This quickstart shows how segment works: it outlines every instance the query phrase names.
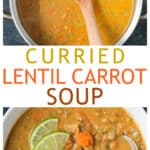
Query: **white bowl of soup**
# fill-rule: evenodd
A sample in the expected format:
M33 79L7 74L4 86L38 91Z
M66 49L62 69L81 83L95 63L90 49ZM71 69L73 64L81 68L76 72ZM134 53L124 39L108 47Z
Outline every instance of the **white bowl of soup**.
M90 133L93 140L92 146L96 149L99 150L101 146L105 149L105 147L111 147L112 145L111 144L115 142L122 136L127 136L131 138L137 145L138 149L142 150L146 150L146 146L145 142L146 138L146 129L147 119L146 112L141 108L123 108L102 107L98 108L12 108L8 110L4 117L3 127L4 133L3 131L4 149L7 150L17 149L26 150L30 150L29 136L32 131L34 131L38 124L49 118L58 118L58 131L66 131L70 136L69 143L70 144L66 143L64 150L71 149L77 144L74 136L79 129L80 126L80 130ZM78 147L82 149L82 145L78 145L81 147ZM108 139L106 138L108 135ZM121 150L123 149L118 149Z
M10 0L11 12L15 23L20 33L28 44L37 45L89 45L88 37L85 22L83 16L79 7L75 0L62 0L64 1L56 0L22 0ZM116 0L112 2L111 0L93 0L93 4L95 15L96 20L99 32L101 36L103 45L122 45L130 36L133 32L139 20L141 13L143 0Z

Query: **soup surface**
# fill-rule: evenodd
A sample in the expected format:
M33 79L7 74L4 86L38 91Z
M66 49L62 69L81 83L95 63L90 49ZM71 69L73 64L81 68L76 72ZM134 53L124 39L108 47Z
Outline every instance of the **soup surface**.
M80 9L77 3L73 0L52 0L54 1L48 0L17 0L17 6L19 14L22 24L27 32L37 44L44 45L88 45L88 40L86 27L84 19ZM134 0L114 0L112 3L112 0L93 0L93 4L95 13L95 16L100 35L103 41L103 44L112 45L116 43L122 36L130 23L134 9Z
M131 150L129 143L122 138L122 135L125 135L133 139L137 145L139 150L146 150L146 148L140 131L134 121L123 108L31 108L27 110L17 122L13 128L10 134L4 150L30 150L29 137L30 133L39 123L48 118L54 118L52 117L58 118L58 131L65 131L70 135L69 139L65 145L64 150ZM83 146L85 143L86 147Z

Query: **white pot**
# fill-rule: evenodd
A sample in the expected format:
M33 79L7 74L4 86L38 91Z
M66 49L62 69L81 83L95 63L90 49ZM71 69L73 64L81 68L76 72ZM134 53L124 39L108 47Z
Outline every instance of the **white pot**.
M10 132L12 128L15 124L16 122L28 108L10 108L4 116L3 129L3 141L4 145L5 145ZM147 116L144 110L142 109L144 108L125 108L129 114L130 115L131 115L134 120L137 124L140 129L143 136L145 142L146 142L147 132Z
M130 37L137 25L141 14L143 2L143 0L135 0L135 6L133 15L132 20L128 28L119 41L116 42L115 45L120 45L124 44L129 37ZM17 0L10 0L9 3L10 3L11 13L16 26L18 30L27 43L31 45L36 45L38 44L31 39L31 38L27 33L21 23L18 13L16 3Z

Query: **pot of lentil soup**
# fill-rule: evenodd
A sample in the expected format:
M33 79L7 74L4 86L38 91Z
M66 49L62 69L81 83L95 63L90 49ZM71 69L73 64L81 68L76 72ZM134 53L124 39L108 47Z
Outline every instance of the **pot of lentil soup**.
M14 149L23 150L70 150L72 149L77 150L81 149L86 150L146 150L146 123L147 119L146 114L142 108L123 108L102 107L98 108L12 108L8 110L4 117L3 128L4 150L10 150Z
M62 0L64 1L56 0L52 1L48 0L10 0L11 13L14 21L20 33L27 42L32 45L89 45L86 27L84 18L81 12L79 5L75 1L77 0ZM111 0L93 0L93 5L95 17L99 33L101 37L103 45L122 45L130 36L133 32L139 20L141 13L143 0L116 0L112 2Z

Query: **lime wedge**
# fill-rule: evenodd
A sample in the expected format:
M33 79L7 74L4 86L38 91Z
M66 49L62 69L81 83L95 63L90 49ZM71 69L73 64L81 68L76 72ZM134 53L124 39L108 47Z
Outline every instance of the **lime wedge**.
M69 137L69 134L65 132L57 132L50 134L46 136L37 144L33 150L63 150L64 147Z
M57 131L57 128L58 118L51 118L43 121L34 128L31 133L29 139L31 150L33 149L33 148L42 138L51 133Z

